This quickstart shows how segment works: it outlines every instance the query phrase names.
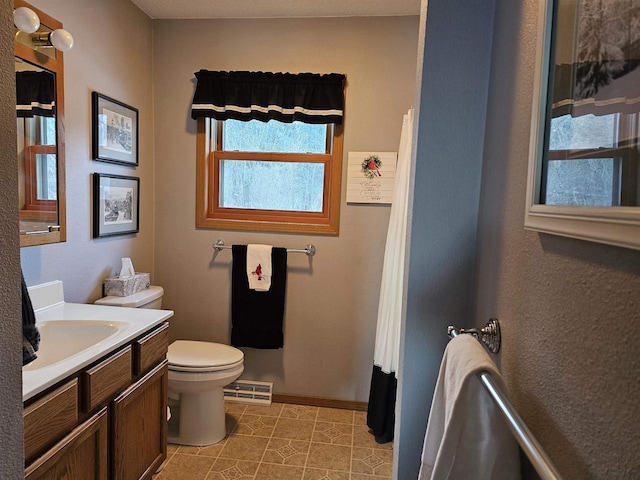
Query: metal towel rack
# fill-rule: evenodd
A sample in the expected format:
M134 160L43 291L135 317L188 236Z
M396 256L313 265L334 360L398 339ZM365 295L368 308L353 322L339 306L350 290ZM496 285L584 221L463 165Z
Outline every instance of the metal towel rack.
M308 244L302 249L291 249L287 248L287 253L305 253L307 256L312 257L316 254L316 247L312 244ZM219 251L225 249L230 249L233 247L225 245L224 241L218 238L213 245L213 250Z
M477 374L481 382L505 418L510 429L542 480L561 480L562 478L544 450L522 419L511 404L506 396L496 384L489 373L485 371L481 371ZM464 329L452 326L448 327L448 336L454 338L461 334L471 334L479 340L493 353L497 353L500 348L501 340L500 327L497 319L492 318L480 331L473 329Z

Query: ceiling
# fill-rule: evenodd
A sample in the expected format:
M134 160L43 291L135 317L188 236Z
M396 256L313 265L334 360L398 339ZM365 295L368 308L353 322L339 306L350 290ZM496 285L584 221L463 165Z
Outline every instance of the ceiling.
M208 18L266 18L289 17L337 17L360 16L393 16L420 15L420 0L132 0L137 6L153 19L185 19Z

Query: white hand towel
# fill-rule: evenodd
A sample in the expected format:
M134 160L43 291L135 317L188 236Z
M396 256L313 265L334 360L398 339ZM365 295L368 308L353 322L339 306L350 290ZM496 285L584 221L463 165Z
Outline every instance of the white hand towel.
M505 392L502 379L494 363L478 340L468 334L461 334L449 342L444 354L435 390L425 438L419 480L505 480L520 479L519 453L517 444L500 412L485 390L476 374L481 371L487 371L499 387Z
M247 275L250 289L258 291L268 291L271 286L272 267L271 263L272 251L272 245L252 244L247 245Z

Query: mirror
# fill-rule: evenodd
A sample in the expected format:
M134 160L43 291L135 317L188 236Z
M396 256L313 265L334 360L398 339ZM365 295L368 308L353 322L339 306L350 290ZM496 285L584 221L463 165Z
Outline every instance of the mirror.
M622 0L544 0L540 2L537 65L534 89L525 228L534 230L631 248L640 249L640 54L640 13L634 3Z
M64 134L63 120L64 116L64 93L63 54L51 46L37 41L39 33L47 34L53 30L63 28L61 23L22 0L14 0L14 8L25 6L36 12L41 22L39 30L32 34L15 29L16 112L17 130L17 158L19 187L20 246L29 246L66 241Z

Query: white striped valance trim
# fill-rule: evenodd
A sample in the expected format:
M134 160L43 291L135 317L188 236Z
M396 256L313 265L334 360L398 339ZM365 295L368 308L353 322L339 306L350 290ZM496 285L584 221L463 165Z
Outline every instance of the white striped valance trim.
M43 104L36 102L32 102L31 104L27 105L16 105L16 110L24 111L28 111L37 108L44 110L53 110L55 106L55 102L50 104Z
M605 99L601 100L594 98L588 98L579 100L567 99L553 103L552 107L557 108L567 106L579 107L588 106L602 107L614 105L634 105L640 103L640 97L632 98L619 97L617 98Z
M220 106L211 104L192 104L192 110L209 110L221 113L228 111L232 111L240 113L250 113L256 111L263 113L268 113L274 111L284 114L289 114L300 113L312 116L342 116L343 112L342 110L333 109L327 110L314 110L308 109L298 106L291 108L286 108L275 105L270 105L266 107L259 105L252 105L248 107L244 107L233 105Z

